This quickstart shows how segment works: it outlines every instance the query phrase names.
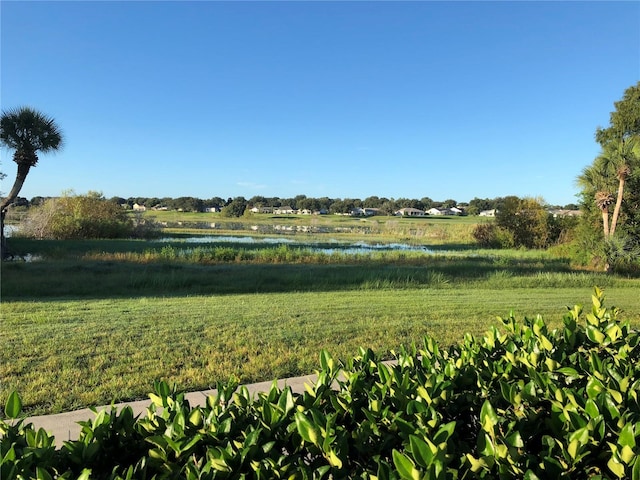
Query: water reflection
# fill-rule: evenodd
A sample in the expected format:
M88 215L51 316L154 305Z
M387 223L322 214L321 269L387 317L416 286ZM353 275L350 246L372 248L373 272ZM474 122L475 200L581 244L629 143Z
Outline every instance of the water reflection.
M310 233L350 233L367 234L372 233L372 228L367 226L349 227L336 227L309 225L289 225L285 224L279 225L264 224L256 225L251 225L239 222L227 222L223 223L215 222L161 222L162 226L170 228L179 228L223 230L255 232L264 234L277 233L293 233L297 232Z
M393 251L420 252L431 254L435 252L424 246L401 243L368 243L363 241L353 242L340 242L334 239L330 239L320 242L307 241L303 242L296 241L295 239L286 237L261 237L241 236L197 236L185 238L181 238L179 242L195 244L214 244L229 243L258 245L262 244L267 245L287 245L291 247L303 248L311 250L312 252L330 254L336 253L347 254L363 254L375 252ZM176 242L176 238L167 237L160 240L162 242Z

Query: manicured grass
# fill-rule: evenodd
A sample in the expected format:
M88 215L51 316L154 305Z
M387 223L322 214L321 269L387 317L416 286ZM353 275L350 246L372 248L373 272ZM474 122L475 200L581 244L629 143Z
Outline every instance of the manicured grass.
M349 358L362 345L383 353L416 342L428 333L445 344L459 341L465 332L479 334L496 321L495 315L507 316L512 309L518 316L541 314L548 320L557 322L569 304L589 302L591 288L570 288L496 290L483 288L463 289L390 289L359 291L217 295L167 298L153 297L33 301L3 301L3 327L0 337L3 347L0 351L1 404L11 390L17 389L21 394L28 412L34 414L49 413L131 399L145 398L155 380L164 379L186 390L206 389L234 375L242 382L261 381L312 372L318 365L318 352L325 347L337 358ZM640 312L638 284L607 289L609 304L618 305L628 312ZM638 313L630 316L639 324Z

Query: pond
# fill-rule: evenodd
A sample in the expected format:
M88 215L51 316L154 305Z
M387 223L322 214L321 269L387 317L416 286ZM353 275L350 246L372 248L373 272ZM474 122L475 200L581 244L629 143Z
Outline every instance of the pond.
M317 253L324 253L329 255L334 253L351 254L362 254L385 251L394 251L421 252L429 254L435 253L435 251L420 245L412 245L405 243L370 243L362 241L354 242L340 242L334 239L330 239L320 242L307 241L303 242L297 241L295 239L286 237L261 237L239 236L198 236L183 238L178 241L182 242L196 244L209 244L232 243L260 245L287 245L301 248L305 248ZM162 242L176 242L176 238L167 237L160 240Z
M7 238L11 237L13 234L14 233L18 231L18 226L16 225L9 225L5 224L4 227L4 236Z
M264 234L272 234L295 233L299 232L323 234L328 233L349 233L366 234L373 233L373 228L369 226L338 226L334 227L315 225L268 224L252 225L247 223L235 222L226 222L222 223L214 222L161 222L162 226L168 228L203 229L204 230L224 230L254 232Z

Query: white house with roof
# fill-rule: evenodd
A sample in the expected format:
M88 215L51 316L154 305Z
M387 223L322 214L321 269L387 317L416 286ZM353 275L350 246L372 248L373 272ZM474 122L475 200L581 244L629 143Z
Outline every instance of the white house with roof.
M406 208L402 208L395 212L395 215L400 216L424 216L425 212L422 210L414 208L408 207L404 207Z
M453 208L433 208L429 209L426 213L430 215L461 215L464 211L456 207L451 207Z
M495 217L496 213L496 209L492 209L490 210L484 210L479 213L479 216Z
M297 211L290 206L281 206L275 208L273 213L276 214L292 214L296 212Z
M380 211L380 209L376 208L355 208L349 213L353 216L369 216L378 215Z
M273 211L273 207L265 206L255 206L249 210L253 213L272 213Z

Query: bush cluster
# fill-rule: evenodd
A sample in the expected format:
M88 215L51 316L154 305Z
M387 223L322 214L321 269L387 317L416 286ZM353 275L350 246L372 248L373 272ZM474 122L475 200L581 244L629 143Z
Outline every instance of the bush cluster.
M561 217L557 218L547 212L540 200L510 196L504 198L496 215L494 224L480 223L474 228L473 237L480 246L486 248L510 248L514 247L535 248L543 248L569 240L577 224L577 219L573 217Z
M569 310L560 329L550 330L541 317L518 322L511 316L503 320L504 330L492 328L482 339L466 335L462 343L444 349L428 336L421 347L398 353L396 364L383 363L371 350L361 350L358 356L342 364L322 351L317 382L300 395L276 386L255 398L234 383L219 384L216 397L209 397L205 406L191 407L180 392L159 381L145 417L134 418L130 408L99 412L93 421L82 422L82 436L56 451L51 437L20 420L15 423L0 422L1 478L253 478L468 479L472 478L535 479L563 478L639 479L640 468L640 334L618 318L616 309L604 307L602 292L596 289L591 310L585 315L579 305ZM12 393L5 410L9 417L19 416L19 396Z
M41 205L30 209L26 218L21 227L21 234L42 239L80 239L103 238L126 238L141 234L145 235L152 232L148 225L134 222L120 205L105 199L100 193L90 192L86 195L66 195L59 198L48 199Z

